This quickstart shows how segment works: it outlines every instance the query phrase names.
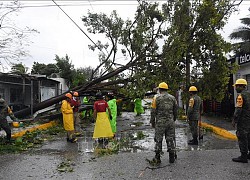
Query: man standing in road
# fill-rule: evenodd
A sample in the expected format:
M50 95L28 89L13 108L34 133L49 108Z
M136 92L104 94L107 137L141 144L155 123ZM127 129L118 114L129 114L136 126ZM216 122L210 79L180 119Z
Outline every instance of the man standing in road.
M191 86L189 89L190 96L188 109L187 114L187 120L188 120L193 139L188 142L189 145L198 145L198 123L201 117L201 113L203 108L202 107L202 102L201 98L197 95L197 91L198 91L196 87L195 86ZM200 133L199 131L199 135L200 137Z
M142 99L139 97L137 97L134 101L134 111L136 114L136 116L140 116L143 112L144 114L144 109L142 105Z
M98 92L96 95L97 100L94 103L94 113L93 115L95 120L96 120L94 129L93 138L95 139L99 138L100 141L99 142L103 141L103 138L113 138L113 134L111 126L109 121L109 117L112 119L112 115L109 107L107 103L103 98L103 96L101 92ZM108 111L108 114L105 112ZM109 116L108 115L109 113Z
M14 121L18 121L18 120L14 115L12 111L8 105L7 105L5 101L1 96L0 94L0 129L2 128L6 133L6 142L5 142L6 144L11 143L11 129L7 121L7 116L8 116Z
M79 93L75 91L74 93L73 91L73 98L71 100L71 105L73 108L74 123L75 135L77 136L81 135L82 131L80 123L80 119L78 111L79 106L81 105L80 102L79 97Z
M111 112L112 118L110 118L110 122L113 134L114 134L114 138L117 130L117 108L116 99L114 98L114 94L111 92L110 91L107 95L107 102Z
M164 82L163 82L158 85L159 91L159 95L155 96L152 103L151 122L153 128L155 128L155 135L154 140L156 144L155 145L155 156L151 162L156 165L161 163L160 154L161 156L162 150L162 145L163 137L165 134L165 137L169 154L169 161L170 163L174 163L176 157L175 142L175 123L177 116L177 111L178 107L177 102L174 96L170 95L167 91L168 89L168 85Z
M241 154L241 156L232 159L232 161L236 162L247 163L250 158L250 148L249 150L250 144L250 93L246 91L247 81L244 79L238 79L234 85L237 92L238 93L236 101L236 105L232 123L233 127L236 127L237 130L236 133Z

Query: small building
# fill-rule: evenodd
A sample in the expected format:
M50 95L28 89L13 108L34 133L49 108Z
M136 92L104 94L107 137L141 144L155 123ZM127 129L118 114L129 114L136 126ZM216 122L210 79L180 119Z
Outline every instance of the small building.
M212 113L225 115L227 117L232 117L234 112L236 101L237 93L234 87L235 86L233 86L237 79L242 78L246 79L247 83L248 83L247 87L247 91L250 92L250 53L237 54L234 58L229 59L228 61L230 64L235 63L239 65L239 69L238 70L235 74L231 74L229 80L228 89L222 102L211 101L205 101L204 107L205 107L206 112L212 112Z
M60 95L62 92L60 89L60 82L52 79L48 79L45 75L36 75L20 74L0 73L0 94L14 111L18 111L26 107L32 107L34 104L39 103L50 98ZM33 114L32 111L31 114Z
M250 53L246 53L244 54L240 54L236 56L235 61L240 67L236 74L233 75L233 81L234 83L237 79L242 78L246 79L246 80L248 83L247 87L247 91L249 91L250 93Z

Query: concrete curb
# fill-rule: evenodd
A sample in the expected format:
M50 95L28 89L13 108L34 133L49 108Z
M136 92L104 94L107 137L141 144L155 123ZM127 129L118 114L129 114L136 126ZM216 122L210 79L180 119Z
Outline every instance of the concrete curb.
M219 135L225 138L233 140L238 140L237 137L237 136L230 132L222 128L217 127L209 124L207 123L201 122L201 127L207 128L211 128L214 133Z
M56 125L58 123L55 121L51 121L51 122L43 124L29 128L13 134L12 135L11 137L13 138L22 137L27 131L32 132L36 130L43 130Z

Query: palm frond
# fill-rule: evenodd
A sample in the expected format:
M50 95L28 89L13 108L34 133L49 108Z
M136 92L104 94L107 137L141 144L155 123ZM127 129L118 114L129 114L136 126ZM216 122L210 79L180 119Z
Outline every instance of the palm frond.
M248 17L244 18L242 18L240 19L242 24L243 24L250 27L250 18Z
M244 41L249 41L250 39L250 28L244 27L240 27L240 28L234 31L234 32L229 35L229 38L234 39L238 39Z

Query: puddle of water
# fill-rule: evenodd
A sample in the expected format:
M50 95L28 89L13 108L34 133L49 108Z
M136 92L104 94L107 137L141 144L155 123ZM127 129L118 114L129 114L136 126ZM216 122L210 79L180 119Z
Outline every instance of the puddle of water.
M119 153L126 152L136 153L139 152L145 152L149 151L153 153L155 144L154 140L154 136L155 130L151 127L149 122L150 118L150 111L146 110L142 116L135 116L135 113L131 112L126 112L122 113L121 117L118 117L117 125L118 131L116 138L116 140L119 145ZM216 135L211 132L206 132L204 135L204 140L199 142L199 146L192 146L188 145L188 141L191 135L188 125L185 121L177 120L176 123L176 147L177 151L191 151L196 150L217 149L234 148L238 148L237 142L229 140L223 139ZM93 156L94 151L97 146L97 142L92 138L94 126L90 126L83 131L83 137L78 137L78 143L76 144L67 143L65 138L62 139L60 143L55 142L46 144L42 147L41 151L47 152L51 152L55 153L60 154L65 157L78 156L79 154L87 158ZM136 140L139 131L145 135L144 139ZM167 146L164 138L162 145L164 146L162 148L165 153L167 150ZM142 122L141 126L131 127L130 124ZM71 154L67 154L70 150Z

